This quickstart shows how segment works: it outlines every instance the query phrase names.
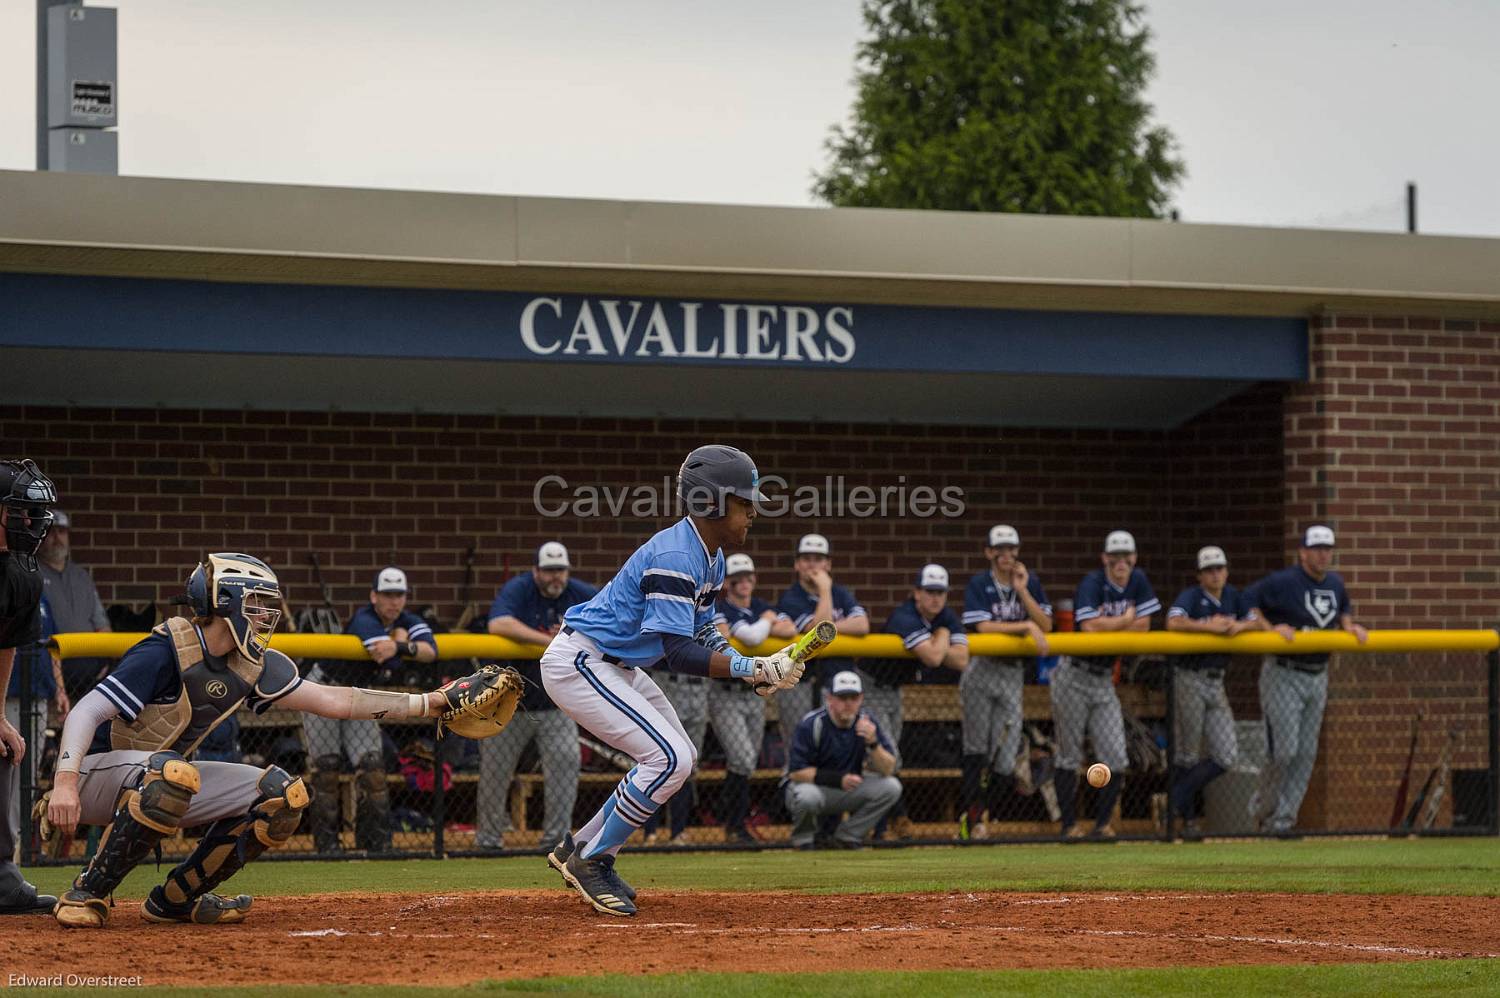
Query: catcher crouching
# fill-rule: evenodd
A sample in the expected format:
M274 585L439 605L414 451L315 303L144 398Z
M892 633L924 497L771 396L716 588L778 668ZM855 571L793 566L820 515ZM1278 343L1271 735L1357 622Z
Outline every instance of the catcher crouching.
M58 901L53 914L64 927L101 928L109 921L109 896L127 874L180 826L208 825L196 849L151 891L141 910L146 921L226 924L242 921L252 905L251 896L224 897L213 892L244 865L292 836L311 799L304 782L279 768L189 760L202 739L243 704L261 713L274 703L331 718L393 720L421 717L440 718L462 733L480 737L498 732L513 712L522 687L516 673L491 667L423 695L324 686L301 679L291 659L267 647L280 615L278 578L264 562L245 554L216 553L194 569L187 582L187 598L193 617L169 619L128 651L111 674L75 705L63 728L52 792L38 804L43 837L70 833L79 822L108 826L91 862Z

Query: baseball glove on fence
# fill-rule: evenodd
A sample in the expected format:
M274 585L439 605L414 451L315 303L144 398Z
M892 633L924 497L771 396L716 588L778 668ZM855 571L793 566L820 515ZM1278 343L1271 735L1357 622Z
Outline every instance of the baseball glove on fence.
M471 675L451 681L438 689L447 699L447 707L439 717L439 738L445 730L473 739L483 739L499 733L512 718L524 690L524 679L514 668L502 668L487 664Z

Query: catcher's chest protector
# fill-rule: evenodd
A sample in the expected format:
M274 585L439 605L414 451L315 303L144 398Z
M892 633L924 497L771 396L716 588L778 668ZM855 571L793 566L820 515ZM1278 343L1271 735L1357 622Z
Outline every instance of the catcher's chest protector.
M154 633L167 635L172 640L183 689L176 702L169 704L146 704L133 724L117 717L111 724L110 737L112 750L135 750L153 752L171 749L187 758L213 728L235 711L254 689L263 667L247 660L236 650L226 657L226 667L221 671L209 667L196 627L187 618L173 617L155 628Z

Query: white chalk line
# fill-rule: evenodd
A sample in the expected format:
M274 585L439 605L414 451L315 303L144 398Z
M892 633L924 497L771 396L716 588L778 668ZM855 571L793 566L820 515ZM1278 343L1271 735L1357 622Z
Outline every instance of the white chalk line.
M1062 905L1066 904L1096 902L1174 901L1222 899L1226 895L1202 894L1157 895L1091 895L1077 897L1065 896L1054 898L1025 899L1005 902L1001 904L1018 906L1031 905ZM970 894L970 900L983 901Z

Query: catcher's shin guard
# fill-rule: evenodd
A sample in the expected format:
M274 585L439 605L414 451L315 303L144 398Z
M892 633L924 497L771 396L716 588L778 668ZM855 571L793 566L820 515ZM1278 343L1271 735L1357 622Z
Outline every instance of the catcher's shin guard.
M340 771L342 766L342 756L335 754L327 754L317 757L312 778L313 790L311 807L309 812L315 847L319 853L338 852L342 846L340 839L341 815Z
M200 788L199 772L176 752L164 751L150 755L138 786L122 790L115 815L87 869L75 879L73 886L60 897L53 913L60 924L69 927L104 927L110 908L105 900L131 870L180 825L191 800Z
M391 843L389 821L390 799L383 759L379 753L368 753L360 758L355 778L356 802L356 846L369 852L383 852L389 850Z
M302 779L293 777L277 766L268 767L257 784L258 795L247 814L218 820L210 825L194 852L169 873L165 883L153 889L142 909L143 918L156 922L230 923L242 921L252 902L246 894L231 899L220 897L210 892L268 849L284 844L295 831L310 800Z

